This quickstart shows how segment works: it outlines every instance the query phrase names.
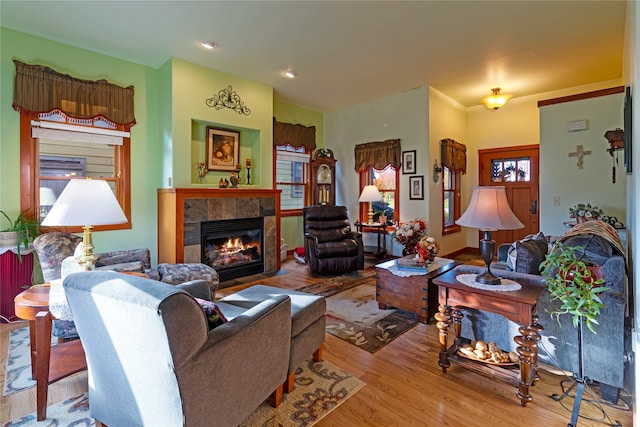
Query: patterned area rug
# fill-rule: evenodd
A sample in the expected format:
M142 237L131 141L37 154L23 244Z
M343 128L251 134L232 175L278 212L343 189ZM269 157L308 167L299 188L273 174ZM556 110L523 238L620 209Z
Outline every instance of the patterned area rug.
M35 386L35 381L31 379L30 345L29 338L29 327L22 327L24 328L15 329L10 332L7 362L3 392L3 396L7 396L25 389ZM57 339L52 337L52 345L57 345Z
M375 295L376 293L375 278L368 278L361 284L326 298L327 306L327 315L326 332L347 341L364 350L374 353L417 324L417 315L402 310L396 309L379 310Z
M376 270L374 266L363 270L347 273L343 275L332 277L327 277L317 283L315 283L295 290L302 292L306 292L321 296L328 297L360 285L366 283L373 281L375 286L375 280Z
M240 427L300 427L311 426L335 409L366 384L326 361L317 363L309 359L304 366L296 370L295 386L293 392L285 395L282 403L278 409L272 408L266 401L249 417L242 423ZM95 422L89 415L89 401L85 393L48 407L47 412L47 419L37 423L35 412L3 425L6 426L31 426L50 427L95 426Z

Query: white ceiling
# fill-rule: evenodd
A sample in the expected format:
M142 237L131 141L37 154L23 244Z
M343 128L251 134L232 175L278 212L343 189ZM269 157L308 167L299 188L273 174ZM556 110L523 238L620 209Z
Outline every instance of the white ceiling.
M2 26L156 68L174 57L272 86L277 98L314 110L327 112L423 86L432 86L465 106L477 105L497 85L517 97L621 78L626 3L622 1L319 1L16 1L1 0L0 5L0 22ZM210 52L197 45L202 40L214 40L219 46ZM299 75L293 80L282 78L282 71L293 68ZM62 62L59 67L72 70L74 65Z

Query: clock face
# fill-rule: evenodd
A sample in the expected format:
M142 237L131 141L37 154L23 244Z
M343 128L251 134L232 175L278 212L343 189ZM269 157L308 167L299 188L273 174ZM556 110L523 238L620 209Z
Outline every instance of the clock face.
M332 178L331 173L331 169L325 164L323 164L319 166L317 174L317 182L320 184L331 184Z

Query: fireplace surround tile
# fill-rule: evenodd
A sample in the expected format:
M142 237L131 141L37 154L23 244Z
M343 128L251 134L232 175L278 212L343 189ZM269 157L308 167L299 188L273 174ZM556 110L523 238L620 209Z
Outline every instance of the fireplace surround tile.
M201 253L200 236L200 223L204 221L256 217L264 217L264 273L274 273L279 267L280 247L279 230L279 216L280 190L254 189L226 189L172 188L158 190L158 256L159 262L173 263L178 262L200 262Z

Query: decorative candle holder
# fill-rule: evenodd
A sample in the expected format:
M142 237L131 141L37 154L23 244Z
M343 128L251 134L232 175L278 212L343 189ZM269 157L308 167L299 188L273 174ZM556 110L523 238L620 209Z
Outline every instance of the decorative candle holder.
M251 184L250 183L250 175L251 163L251 159L249 158L246 159L247 178L247 185Z

